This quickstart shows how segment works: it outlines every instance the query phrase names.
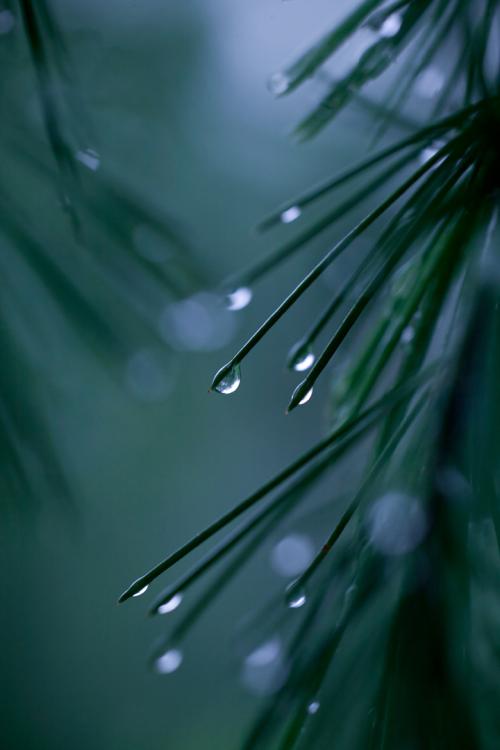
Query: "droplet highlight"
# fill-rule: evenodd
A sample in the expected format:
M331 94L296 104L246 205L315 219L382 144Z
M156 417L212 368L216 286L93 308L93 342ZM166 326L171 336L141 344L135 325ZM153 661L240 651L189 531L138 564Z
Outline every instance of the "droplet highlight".
M146 585L138 591L133 594L132 596L134 597L138 597L142 595L147 591L148 587L148 585Z
M317 701L313 701L308 705L307 710L308 715L313 715L317 713L320 707L320 703Z
M248 306L252 299L253 295L252 290L247 287L241 287L226 295L226 306L228 310L235 311L241 310Z
M294 205L283 211L280 215L280 221L285 224L289 224L297 220L301 215L301 210L298 205Z
M305 590L297 587L293 582L288 588L286 592L286 602L288 607L292 609L298 609L306 604L307 598Z
M80 150L76 152L76 159L82 164L90 170L95 172L99 169L101 161L98 153L94 150L89 148L90 149Z
M303 397L299 402L299 405L303 405L307 403L311 398L313 393L313 388L311 388Z
M383 21L379 29L379 35L383 38L391 38L395 36L399 31L401 27L402 23L402 18L401 14L397 13L392 13Z
M181 651L177 649L171 649L167 651L156 660L155 665L156 671L162 674L169 674L174 672L181 666L183 659L183 655Z
M292 348L289 353L287 363L289 368L298 372L303 372L309 369L315 363L316 358L310 346L299 343Z
M182 603L183 597L182 593L177 593L167 601L162 604L156 609L159 614L165 614L170 613L176 610L180 605Z
M269 90L273 95L278 96L282 95L288 91L291 82L289 77L282 72L277 72L271 76L268 82L268 86Z

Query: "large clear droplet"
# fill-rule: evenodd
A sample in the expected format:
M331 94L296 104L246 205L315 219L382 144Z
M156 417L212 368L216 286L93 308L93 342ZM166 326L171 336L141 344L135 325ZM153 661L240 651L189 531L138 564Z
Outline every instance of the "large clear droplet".
M88 148L89 149L81 150L77 151L76 155L76 159L85 166L92 171L98 171L100 164L100 156L95 150Z
M307 371L314 363L316 358L309 345L303 345L300 342L290 350L287 363L289 368L299 372Z
M271 76L268 82L268 87L271 93L277 96L283 95L289 89L291 81L287 75L282 72L277 72Z
M285 224L291 223L298 219L301 215L301 210L298 205L294 205L283 211L280 216L280 221Z
M307 403L311 398L313 393L313 388L311 388L303 397L299 402L299 405L303 405Z
M236 364L214 385L214 389L219 393L226 395L234 393L239 387L241 380L240 365Z
M180 666L183 660L183 655L181 651L177 649L170 649L157 659L155 663L156 672L157 671L162 674L167 674L175 672Z
M226 296L226 306L228 310L237 311L245 308L251 302L253 295L252 290L247 287L240 287L235 290Z
M298 588L293 582L287 589L285 598L288 607L294 609L300 608L306 604L307 598L305 590L302 588Z
M179 592L172 597L167 601L162 604L156 609L159 614L166 614L172 612L178 608L181 603L183 599L183 595Z
M148 585L146 585L138 591L131 596L136 597L138 597L142 595L147 591L148 587Z

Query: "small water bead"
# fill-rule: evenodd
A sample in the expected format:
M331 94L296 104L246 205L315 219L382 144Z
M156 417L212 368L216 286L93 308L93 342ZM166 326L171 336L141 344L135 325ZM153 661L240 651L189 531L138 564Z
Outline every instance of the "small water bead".
M308 705L307 709L307 713L311 715L313 715L317 713L320 707L320 703L317 701L313 701Z
M311 388L303 397L299 402L299 405L303 405L307 403L311 398L313 393L313 388Z
M148 587L148 585L146 585L138 591L133 594L132 596L134 597L138 597L142 595L147 591Z
M238 311L248 306L252 299L253 295L252 290L247 287L241 287L226 295L226 306L228 310L234 311Z
M177 593L167 601L160 605L156 611L160 614L165 614L170 613L177 609L180 605L182 603L183 597L182 593Z
M298 609L305 605L307 600L307 596L305 591L303 588L299 588L292 582L286 591L285 598L287 606L292 609Z
M14 28L15 24L15 16L10 10L6 9L0 11L0 35L4 35L9 33Z
M290 79L287 75L282 72L277 72L271 76L268 82L268 87L270 91L273 95L278 96L282 95L288 91L291 82Z
M403 331L401 335L401 339L400 340L403 345L409 345L413 340L415 336L415 331L412 325L408 325Z
M100 166L100 157L98 153L94 150L89 148L85 150L80 150L76 152L76 159L85 166L92 171L97 171Z
M289 352L287 363L289 368L299 372L307 371L314 363L316 358L309 345L304 345L299 342Z
M170 649L156 660L155 665L156 671L162 674L169 674L175 672L180 666L183 660L183 655L181 651L177 649Z
M217 381L217 375L215 379L216 383L213 388L219 393L226 395L234 393L240 387L241 379L240 367L238 363L232 367L221 379Z
M386 38L390 38L395 36L399 31L401 27L403 19L400 13L392 13L383 21L379 28L378 32L381 37Z
M283 211L280 216L280 221L285 224L291 223L297 220L301 215L301 210L298 205L294 205Z

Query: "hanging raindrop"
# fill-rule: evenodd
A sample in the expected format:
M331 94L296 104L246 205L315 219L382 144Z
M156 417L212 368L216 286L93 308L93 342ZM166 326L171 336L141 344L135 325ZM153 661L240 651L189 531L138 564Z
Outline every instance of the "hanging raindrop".
M285 224L291 223L297 220L301 215L301 210L298 205L294 205L283 211L280 215L280 221Z
M299 342L290 350L287 361L288 367L298 372L302 372L308 370L314 363L316 358L310 346L310 345Z
M300 608L306 604L307 598L305 590L301 588L297 588L296 584L292 582L286 591L286 596L285 596L287 605L289 608L296 609Z
M177 649L171 649L167 651L156 660L155 665L156 671L162 674L169 674L175 672L180 666L183 660L183 655L181 651Z
M138 597L144 594L148 588L148 585L146 585L138 591L131 596L135 597Z
M219 393L226 395L234 393L239 387L241 381L240 364L236 364L227 370L227 366L223 367L216 375L213 382L212 388Z
M252 299L253 293L251 289L247 287L239 287L232 292L226 295L226 306L228 310L235 311L241 310L248 306Z
M307 403L311 398L313 393L313 388L311 388L303 397L299 402L299 405L303 405Z
M178 608L181 603L183 599L183 595L179 592L162 604L156 609L159 614L166 614L172 612Z
M288 91L291 82L289 77L285 74L281 72L277 72L271 76L268 82L268 87L270 91L273 95L278 96L282 95Z

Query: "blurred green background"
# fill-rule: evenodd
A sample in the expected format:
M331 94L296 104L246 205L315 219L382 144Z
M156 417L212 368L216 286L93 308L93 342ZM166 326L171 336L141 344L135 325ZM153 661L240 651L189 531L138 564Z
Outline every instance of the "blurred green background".
M312 444L325 428L327 382L320 385L309 406L285 420L284 409L297 378L284 370L285 355L314 313L322 308L343 269L335 267L244 363L241 389L230 399L206 392L212 375L327 247L355 219L352 215L256 288L253 304L239 313L217 312L212 335L186 346L181 332L165 334L170 344L150 365L150 341L142 345L137 336L127 362L90 352L52 309L43 292L22 268L12 277L13 305L25 305L22 329L47 379L39 382L35 371L21 386L35 392L72 487L72 499L61 503L45 497L34 515L8 516L2 531L1 679L2 747L8 750L84 750L234 749L262 699L241 685L242 648L234 625L285 583L270 566L270 552L285 532L277 532L264 544L246 575L238 578L207 612L185 644L183 666L172 675L155 675L146 664L152 641L167 630L180 612L150 621L144 616L149 593L118 608L115 599L130 581ZM314 81L293 97L276 102L266 89L266 79L339 18L350 2L257 0L247 4L221 0L178 3L155 0L59 0L52 3L74 62L84 107L92 124L101 167L86 177L88 183L110 174L174 220L187 238L209 286L268 253L297 230L293 224L261 238L251 229L267 212L317 180L327 177L362 155L368 146L364 116L350 110L311 144L298 146L287 136L294 122L321 97L322 81ZM58 253L78 254L66 216L59 207L55 183L30 160L30 154L52 163L37 106L33 71L27 50L14 38L22 32L18 24L0 39L4 64L2 75L2 189L21 205L35 234L40 226ZM314 545L321 541L321 523L311 523L307 530ZM24 157L12 143L26 146Z

